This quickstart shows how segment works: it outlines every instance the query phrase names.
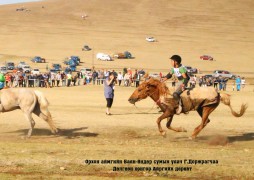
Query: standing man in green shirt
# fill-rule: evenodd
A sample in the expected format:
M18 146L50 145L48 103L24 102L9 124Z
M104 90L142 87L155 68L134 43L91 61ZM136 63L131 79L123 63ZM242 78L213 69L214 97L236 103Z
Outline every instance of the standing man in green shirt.
M176 114L180 114L182 111L182 107L180 97L181 94L187 86L189 80L189 76L187 75L187 71L185 67L181 64L181 60L182 60L180 56L178 55L174 55L169 59L171 59L171 63L172 67L170 71L166 76L164 79L164 81L165 81L171 78L173 74L174 74L178 81L176 84L176 90L173 94L173 98L175 99L179 106L178 107L176 110Z

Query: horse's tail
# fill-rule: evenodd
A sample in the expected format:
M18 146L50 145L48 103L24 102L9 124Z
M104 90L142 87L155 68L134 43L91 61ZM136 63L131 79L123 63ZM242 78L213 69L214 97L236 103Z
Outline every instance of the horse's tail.
M44 114L42 115L44 115L49 119L51 119L52 118L50 113L48 109L49 103L48 101L42 92L36 90L34 91L38 101L38 104L37 104L39 107L40 112Z
M48 101L42 92L38 91L34 90L36 91L34 91L37 98L38 102L36 106L38 107L36 109L35 107L34 113L46 121L49 125L51 129L52 133L57 133L58 131L58 130L54 124L54 122L53 122L51 114L48 109L49 103Z
M245 112L248 106L246 105L248 104L242 104L241 107L240 112L238 113L234 111L230 103L230 95L228 94L222 93L224 94L220 94L220 99L222 103L228 106L229 106L230 109L233 116L237 117L241 117Z
M41 108L47 108L49 106L49 102L48 101L42 92L36 90L34 91L36 96L38 100L38 102Z

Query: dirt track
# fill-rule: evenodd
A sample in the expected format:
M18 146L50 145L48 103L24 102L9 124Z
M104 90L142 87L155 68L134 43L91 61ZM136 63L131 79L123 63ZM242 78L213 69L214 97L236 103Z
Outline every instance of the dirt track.
M177 178L191 178L215 176L219 178L243 177L248 178L253 177L253 147L254 143L253 124L253 92L233 93L232 103L235 110L239 110L241 102L248 102L249 107L244 117L238 119L232 116L228 107L220 105L211 116L211 122L200 134L196 140L192 141L188 139L194 128L199 124L200 119L196 112L192 112L188 115L182 115L174 117L173 126L181 126L187 129L188 133L176 133L168 130L165 138L159 135L155 119L160 115L156 108L147 112L154 104L149 98L137 104L138 110L126 101L134 88L117 87L115 100L111 116L105 116L105 101L103 97L103 86L90 86L63 88L41 89L47 96L51 103L50 110L57 124L62 130L59 136L51 135L46 123L36 117L36 128L31 139L25 140L21 138L27 133L28 124L20 111L1 114L0 136L1 156L1 172L5 172L4 176L29 177L42 177L48 174L56 178L60 175L66 175L75 178L79 178L90 175L108 177L120 176L131 177L155 176ZM84 160L125 160L182 160L186 159L199 160L218 160L219 164L187 164L179 164L175 165L167 164L156 165L132 164L97 164L87 165ZM113 166L132 167L192 167L191 172L165 171L121 171L113 172ZM166 129L164 120L162 128ZM67 170L59 170L62 166Z

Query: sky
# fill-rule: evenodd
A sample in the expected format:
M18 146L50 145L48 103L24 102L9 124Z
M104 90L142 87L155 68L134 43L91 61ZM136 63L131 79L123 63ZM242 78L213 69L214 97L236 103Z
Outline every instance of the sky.
M20 3L27 2L36 1L40 1L38 0L0 0L0 5L9 4Z

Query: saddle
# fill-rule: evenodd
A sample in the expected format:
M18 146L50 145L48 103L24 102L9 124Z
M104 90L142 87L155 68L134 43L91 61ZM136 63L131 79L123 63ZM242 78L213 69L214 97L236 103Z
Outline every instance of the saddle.
M180 94L179 104L181 105L182 109L182 113L187 114L189 113L189 111L185 111L184 104L181 96ZM182 92L186 91L187 95L189 96L190 95L190 91L194 89L194 87L186 87L188 88L184 88L186 89Z

